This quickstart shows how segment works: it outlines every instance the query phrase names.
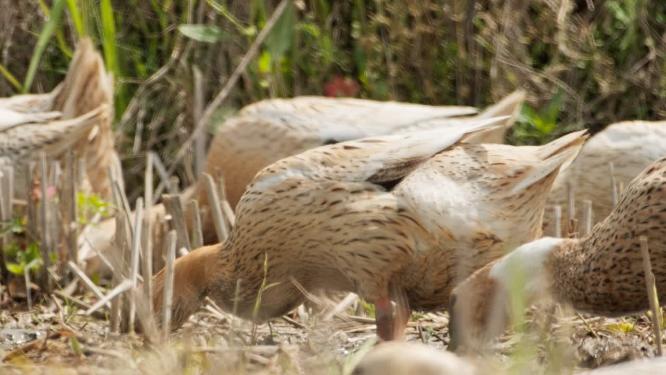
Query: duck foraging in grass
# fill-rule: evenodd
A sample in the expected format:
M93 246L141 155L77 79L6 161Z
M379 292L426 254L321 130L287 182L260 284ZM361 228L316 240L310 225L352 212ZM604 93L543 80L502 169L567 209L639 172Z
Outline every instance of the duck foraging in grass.
M444 307L453 285L487 262L502 255L507 246L539 237L546 195L560 168L574 158L586 138L585 132L573 133L541 147L467 144L460 141L488 129L502 119L488 119L449 128L364 139L320 147L276 162L258 173L238 204L236 224L227 242L198 249L176 260L172 317L172 328L180 326L200 305L204 297L209 296L224 309L245 318L262 321L285 314L304 301L303 289L310 291L322 289L355 292L375 305L378 335L386 341L401 336L411 309L434 309ZM161 311L165 270L154 276L154 311Z
M225 188L230 206L234 208L254 176L263 168L278 160L320 146L369 137L380 136L418 129L428 129L443 128L500 116L506 116L500 124L482 132L477 132L469 141L473 143L503 143L505 133L514 123L525 97L525 92L519 89L475 116L476 109L471 107L451 106L433 106L390 101L386 102L351 98L332 98L305 96L286 99L268 99L244 107L239 114L226 121L213 138L206 162L206 172L213 176L216 183L223 175ZM215 241L213 221L208 204L208 194L205 182L202 178L195 186L195 196L202 208L205 243L210 244Z
M508 320L507 303L511 296L522 292L527 301L534 301L537 297L550 295L557 301L571 305L576 310L607 316L615 316L635 313L646 310L649 306L645 285L644 273L639 237L646 236L649 241L650 256L660 300L666 302L666 246L662 240L666 235L666 157L652 163L627 186L618 204L607 218L595 226L590 234L580 239L544 238L522 245L512 252L480 269L457 287L452 294L450 306L450 330L453 350L462 345L469 347L477 345L503 331ZM513 277L521 277L522 284L512 284Z

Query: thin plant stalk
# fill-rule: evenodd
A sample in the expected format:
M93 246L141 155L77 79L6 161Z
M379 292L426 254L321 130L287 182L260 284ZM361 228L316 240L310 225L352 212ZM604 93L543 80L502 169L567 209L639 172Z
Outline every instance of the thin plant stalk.
M652 315L653 330L655 335L655 340L657 347L657 356L663 356L661 324L661 312L658 297L658 292L656 286L655 277L652 268L648 245L648 239L644 235L639 237L641 252L642 256L646 287L647 292Z
M176 254L176 247L177 237L176 232L172 230L169 233L167 237L167 250L164 291L163 301L162 322L163 336L166 341L170 330L172 314L174 279L174 266Z
M196 249L203 246L203 238L201 218L200 212L199 205L197 200L192 199L189 203L189 207L188 211L190 212L192 225L192 247Z
M136 201L135 210L134 228L133 232L131 254L131 260L130 277L131 285L133 290L137 289L138 283L139 266L141 247L141 234L143 226L143 198L139 197ZM137 293L131 293L129 300L129 328L130 332L134 332L136 313L136 308L137 300L136 302Z
M50 254L48 234L48 206L47 183L47 167L46 154L43 152L40 153L40 190L41 194L40 207L41 246L40 247L43 262L42 275L42 288L48 293L50 293L52 289L52 284L49 276L48 269L50 266Z
M216 232L219 242L225 242L229 234L227 230L223 215L217 188L216 189L215 183L211 175L204 173L203 175L205 180L208 194L208 199L211 212L213 219Z

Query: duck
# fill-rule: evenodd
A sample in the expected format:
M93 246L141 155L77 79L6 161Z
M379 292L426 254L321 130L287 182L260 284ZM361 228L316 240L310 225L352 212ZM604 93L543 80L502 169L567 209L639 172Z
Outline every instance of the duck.
M67 119L74 119L103 106L107 108L96 117L98 124L90 129L86 137L79 137L72 147L76 156L85 158L87 184L81 187L90 186L90 192L108 200L112 197L112 188L108 173L110 167L119 185L124 186L119 157L115 149L112 125L113 113L113 79L106 71L103 61L90 38L83 38L78 43L64 80L49 93L16 95L8 98L0 98L0 129L11 120L18 123L49 123L44 120Z
M474 135L469 141L479 143L502 143L506 131L514 123L525 98L525 91L518 90L478 114L476 108L460 106L431 106L389 101L385 102L364 99L305 96L288 99L268 99L244 107L238 114L222 124L212 141L207 157L205 171L217 181L223 176L227 199L233 210L247 186L261 169L281 159L319 146L368 137L440 127L447 127L453 123L461 124L501 116L507 116L502 124ZM208 203L208 197L205 181L200 178L195 186L194 198L199 201L202 212L202 223L205 243L210 244L217 241Z
M478 373L474 364L450 352L438 350L428 345L411 342L399 342L393 341L379 344L362 357L351 373L353 375L400 375L409 374L432 375L472 375Z
M561 205L564 219L568 217L568 186L572 186L577 209L574 215L579 223L583 223L583 201L588 200L592 202L592 212L593 222L602 221L613 209L613 189L610 176L610 163L613 163L613 176L616 183L616 191L619 191L619 185L625 186L645 168L655 160L666 155L666 121L626 121L610 125L590 138L581 151L578 157L567 170L559 175L548 198L548 206ZM544 232L550 235L555 235L553 218L548 214L544 220L545 226Z
M44 121L54 120L59 118L63 115L58 111L40 112L26 113L18 112L14 110L0 107L0 131L15 127L24 124L46 122Z
M464 143L465 137L486 131L504 118L498 118L406 133L367 138L323 146L277 161L259 172L242 197L236 209L236 224L225 242L199 248L176 260L171 328L179 327L200 305L206 295L224 309L244 318L259 322L283 315L303 302L303 290L352 291L375 305L378 336L387 341L400 337L412 309L432 310L445 307L452 287L487 261L504 254L503 248L513 243L539 237L546 195L560 168L571 162L586 139L585 131L573 133L540 147ZM154 311L161 311L165 269L154 275ZM513 229L520 225L525 227L517 234Z
M473 134L468 141L479 143L501 143L508 128L514 123L525 97L524 90L517 90L479 114L476 108L461 106L432 106L390 101L385 102L365 99L306 96L263 100L246 106L237 114L223 123L213 139L208 152L205 170L218 183L223 176L226 199L233 210L253 177L263 168L278 160L319 146L366 137L459 125L467 122L506 116L501 125ZM218 240L209 204L207 187L204 178L199 177L194 185L181 194L181 199L184 203L187 219L192 216L186 203L191 199L196 199L200 205L204 244L215 244ZM115 218L110 218L92 227L85 235L89 246L108 256L113 256L114 247ZM80 252L88 274L106 275L110 272L97 257L97 252ZM160 203L151 207L153 217L157 218L164 215L165 209ZM164 239L153 237L153 243L159 243ZM156 231L157 236L163 231Z
M663 239L666 233L666 158L662 157L651 164L630 182L621 196L619 203L605 219L596 225L588 235L578 238L565 238L545 237L522 245L506 255L482 267L455 288L449 302L451 349L473 348L502 333L508 320L507 304L510 296L521 293L529 304L546 298L571 306L577 311L611 317L632 314L646 310L649 306L647 297L639 237L646 236L660 300L666 302L666 259L663 255L666 249ZM521 275L521 287L508 288L515 274Z
M103 105L83 115L72 119L65 119L53 120L51 116L39 117L33 117L30 122L17 124L0 129L0 166L13 166L22 165L28 160L34 160L40 151L44 151L49 158L60 156L76 142L87 134L102 118L108 114L108 108ZM14 112L4 108L0 114ZM17 181L16 186L25 186ZM16 118L22 115L14 113ZM17 173L17 177L22 176Z

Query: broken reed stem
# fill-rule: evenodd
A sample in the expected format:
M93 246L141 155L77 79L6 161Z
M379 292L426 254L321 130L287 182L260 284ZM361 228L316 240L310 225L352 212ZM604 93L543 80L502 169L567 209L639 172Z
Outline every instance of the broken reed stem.
M153 269L152 264L153 256L152 252L151 225L150 212L147 212L144 217L142 234L143 240L143 260L142 267L144 296L148 301L152 301L152 277ZM150 302L148 305L149 314L152 314L152 305Z
M192 247L195 249L203 246L203 238L201 218L200 212L199 205L197 200L192 199L189 203L189 207L188 211L190 212L192 225Z
M567 233L571 236L577 230L573 227L575 226L574 220L576 219L575 204L575 193L572 185L569 181L567 184L567 226L568 224Z
M26 295L28 308L28 312L32 310L32 298L30 285L31 283L30 272L27 268L24 271L24 279L26 290Z
M657 346L657 352L658 356L663 356L661 329L661 314L654 274L653 275L648 245L648 240L646 236L640 236L639 239L641 252L643 260L643 266L647 293L652 314L653 329Z
M609 164L610 181L611 187L611 196L613 208L617 205L619 197L616 180L615 176L614 165L611 161Z
M153 175L153 163L154 153L148 152L146 155L144 178L144 198L145 206L147 210L153 205Z
M210 209L213 219L217 236L219 242L225 242L229 234L224 220L217 189L214 180L210 174L204 173L203 176L205 180L207 190Z
M48 269L50 266L50 254L48 234L48 225L47 216L48 212L47 179L47 165L46 154L42 151L39 156L40 161L39 165L40 169L40 190L41 194L40 205L40 211L41 245L40 247L43 263L41 279L41 288L48 294L50 294L52 290L52 284L48 273Z
M193 108L192 112L193 122L195 124L199 123L204 111L204 80L200 69L196 65L192 67L193 75ZM204 172L204 167L206 159L206 132L200 132L200 134L194 138L194 172L197 177Z
M83 283L91 291L97 296L100 300L104 298L104 295L100 289L94 283L76 264L76 263L70 260L67 264L70 269ZM111 307L110 303L105 304L109 307Z
M153 155L152 157L153 165L158 173L160 177L160 182L155 190L153 199L152 203L155 204L157 197L161 196L164 189L166 187L169 194L178 194L173 188L169 174L166 168L157 154L153 152L149 152Z
M68 251L70 260L78 264L78 238L77 215L76 183L77 177L77 164L74 158L73 152L70 150L67 154L66 163L67 172L65 184L66 183L65 193L66 195L66 202L68 203L66 220Z
M47 205L47 212L50 216L47 222L48 226L49 235L47 236L49 243L48 247L50 252L55 253L58 257L57 265L58 275L60 275L64 269L66 259L68 255L62 254L58 251L58 245L60 242L61 226L59 221L60 217L58 213L57 195L54 195L53 199L48 199L45 201ZM59 162L54 160L49 163L48 172L49 170L47 188L50 187L54 189L54 194L57 194L58 191L62 190L62 186L58 183L60 179L60 166Z
M181 200L178 195L172 195L163 195L162 201L165 207L166 211L171 217L172 229L176 230L177 236L177 246L179 249L184 248L188 251L191 249L189 236L186 223L184 217L184 212Z
M593 219L592 200L583 200L583 226L582 235L586 235L592 232L593 223Z
M556 205L553 207L554 213L554 236L558 238L562 237L562 208L560 205Z
M146 155L146 161L144 177L144 201L146 214L144 215L143 242L143 263L142 267L144 284L144 294L148 301L152 301L152 284L153 262L152 224L153 178L153 154L149 152ZM152 317L152 303L148 303L148 314Z
M235 225L235 214L231 208L226 196L226 186L225 181L223 175L219 179L220 200L224 216L228 225L229 232Z
M129 244L129 237L128 233L130 232L128 215L124 208L122 195L122 191L119 185L113 176L111 169L109 167L108 174L111 178L114 205L117 209L115 221L116 225L115 239L118 252L114 254L117 256L112 260L115 271L112 278L112 284L116 286L115 290L125 283L131 287L131 282L126 280L127 274L127 260ZM111 304L111 318L110 316L111 331L115 333L120 331L122 320L122 308L123 298L110 298Z
M12 209L13 197L13 169L11 166L3 169L0 184L0 219L4 222L8 222L12 220L13 213ZM8 231L0 237L0 284L5 283L9 276L6 266L5 254L3 250L6 244L11 243L11 231Z
M33 238L37 238L37 227L36 210L35 203L33 195L33 187L34 179L33 177L35 164L32 161L27 163L26 167L24 172L26 177L26 183L25 190L26 194L27 210L28 223L27 228L29 237Z
M131 252L131 259L130 278L132 290L136 290L138 283L139 264L141 248L141 241L142 239L141 234L143 226L143 198L139 197L136 201L135 208L135 213ZM130 293L129 298L129 328L130 334L134 332L136 313L137 293Z
M84 315L90 315L94 313L102 307L109 303L113 306L118 304L114 304L114 301L118 301L120 296L125 292L131 289L131 281L126 279L120 283L92 306L87 310L85 311ZM118 327L112 332L119 332ZM118 324L121 322L118 320ZM113 324L113 321L110 322Z
M167 251L164 289L162 319L163 339L167 339L170 331L172 312L173 297L174 277L174 266L176 254L176 250L177 236L175 231L171 230L168 234L167 239Z

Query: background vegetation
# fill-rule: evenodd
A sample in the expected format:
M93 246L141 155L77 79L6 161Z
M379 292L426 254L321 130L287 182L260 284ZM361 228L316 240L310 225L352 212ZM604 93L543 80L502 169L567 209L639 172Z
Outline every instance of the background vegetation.
M218 112L221 118L245 104L267 97L340 92L366 98L391 99L432 104L460 104L484 106L520 87L527 91L529 103L509 140L515 143L542 143L571 128L588 127L595 131L614 121L629 119L660 119L666 117L666 1L634 0L500 0L475 1L311 0L292 1L235 90ZM0 96L50 90L63 78L77 38L87 35L94 38L116 80L116 114L119 143L129 177L141 174L143 154L148 150L158 150L166 163L192 130L196 109L195 94L202 93L207 103L221 88L277 5L276 1L241 0L0 0ZM193 180L192 168L182 167L178 173L185 182Z

